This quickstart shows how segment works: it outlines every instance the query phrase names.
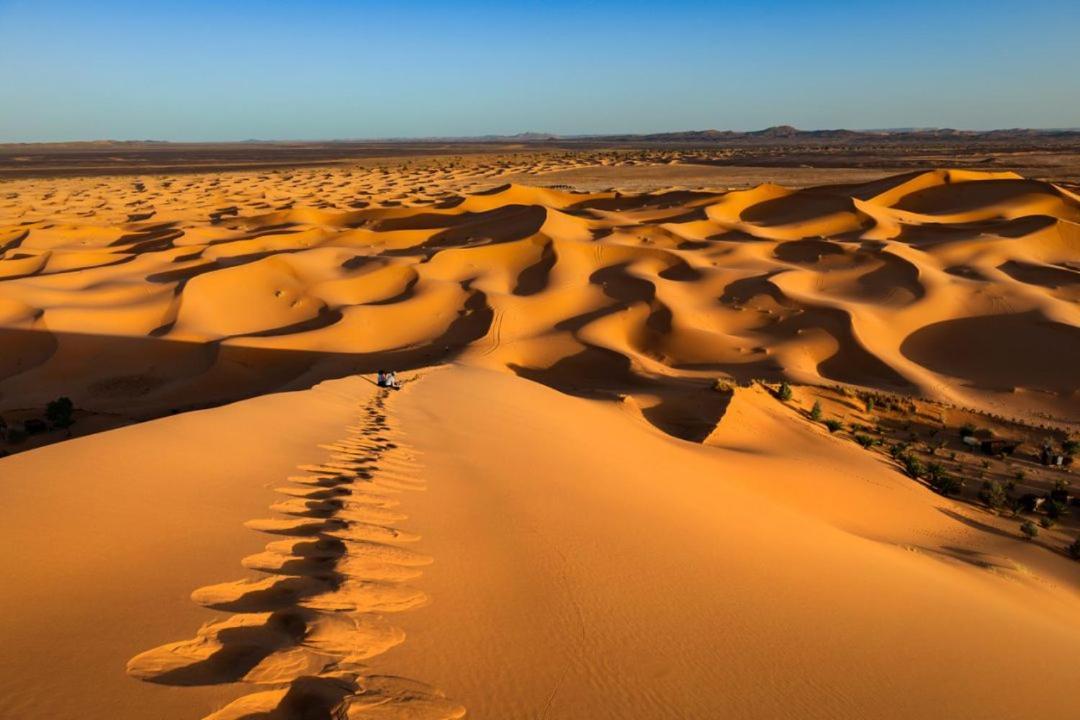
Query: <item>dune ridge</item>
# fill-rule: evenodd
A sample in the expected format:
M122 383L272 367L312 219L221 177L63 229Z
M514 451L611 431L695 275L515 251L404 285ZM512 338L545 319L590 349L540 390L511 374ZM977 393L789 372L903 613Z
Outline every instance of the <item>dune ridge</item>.
M396 510L401 492L423 490L416 459L389 420L386 403L390 391L382 389L366 404L359 425L349 427L347 436L322 448L333 453L327 463L301 466L308 475L291 477L290 484L276 490L290 498L271 506L277 517L247 521L246 528L287 539L271 541L263 552L243 558L242 566L262 576L203 587L192 592L192 601L207 608L235 614L203 625L192 639L174 642L142 652L127 663L127 672L135 678L157 684L183 686L243 683L255 690L206 715L204 720L235 720L271 717L286 720L320 716L343 718L407 717L419 720L453 720L466 712L436 689L403 677L372 674L364 663L404 641L405 635L384 616L421 607L429 601L425 593L406 585L433 559L403 546L420 538L394 525L407 517Z
M0 387L6 406L30 408L59 386L83 408L149 413L183 406L192 397L218 402L387 364L410 368L458 357L486 366L508 367L558 386L573 384L560 367L591 367L626 386L672 385L720 376L863 385L999 412L1048 414L1076 422L1076 390L1070 358L1079 354L1080 198L1063 187L1006 173L942 170L906 174L863 184L790 189L773 184L732 192L676 190L648 194L584 193L508 184L461 195L450 190L486 177L434 166L393 177L374 170L229 177L140 180L132 203L154 217L120 222L109 190L130 180L62 181L39 198L8 192L0 240L0 331L11 351L0 368ZM348 197L368 198L357 208L342 207Z

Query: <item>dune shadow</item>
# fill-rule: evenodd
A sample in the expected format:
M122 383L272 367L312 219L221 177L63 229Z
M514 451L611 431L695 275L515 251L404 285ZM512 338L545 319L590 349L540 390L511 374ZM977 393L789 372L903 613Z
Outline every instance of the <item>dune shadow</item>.
M1003 531L996 527L965 516L947 508L937 506L937 510L948 517L969 527L1001 537L1011 538L1015 539L1017 535Z

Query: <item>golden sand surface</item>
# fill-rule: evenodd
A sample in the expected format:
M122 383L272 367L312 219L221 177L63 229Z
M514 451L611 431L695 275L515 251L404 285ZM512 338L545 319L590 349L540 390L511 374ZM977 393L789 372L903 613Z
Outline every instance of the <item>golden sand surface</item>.
M1068 517L1029 542L1017 535L1018 520L975 503L976 479L1017 477L1021 491L1071 485L1072 468L1043 468L1027 456L1045 435L1062 444L1080 423L1080 198L1067 186L1000 173L942 169L803 187L743 183L632 164L603 166L570 154L413 160L290 170L12 180L0 184L0 410L10 427L63 394L77 407L71 441L59 430L33 436L0 460L0 523L7 543L0 596L0 717L312 720L316 718L1018 718L1070 715L1080 674L1080 565L1062 551L1078 526ZM952 499L903 474L885 449L899 440L974 483ZM983 436L1014 436L1026 444L1016 456L981 459L955 433L970 418ZM400 392L376 388L369 374L386 366L406 381ZM810 412L815 401L845 426L832 434ZM777 399L780 381L795 387L791 400Z

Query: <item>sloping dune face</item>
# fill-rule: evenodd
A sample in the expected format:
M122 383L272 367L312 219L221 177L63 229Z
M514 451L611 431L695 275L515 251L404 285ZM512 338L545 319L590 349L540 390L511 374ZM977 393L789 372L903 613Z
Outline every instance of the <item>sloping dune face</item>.
M0 204L0 329L6 351L0 362L0 392L11 407L37 405L60 389L84 408L158 411L197 400L215 402L379 366L412 367L454 357L505 368L569 391L638 393L657 423L677 429L679 408L649 409L647 398L662 384L669 398L718 376L846 383L913 393L976 407L1075 415L1075 362L1080 346L1080 200L1064 188L1006 173L936 171L898 176L860 185L789 189L772 184L735 192L579 193L509 184L469 195L435 190L428 179L336 170L286 174L10 182ZM708 429L683 428L682 435L699 435Z

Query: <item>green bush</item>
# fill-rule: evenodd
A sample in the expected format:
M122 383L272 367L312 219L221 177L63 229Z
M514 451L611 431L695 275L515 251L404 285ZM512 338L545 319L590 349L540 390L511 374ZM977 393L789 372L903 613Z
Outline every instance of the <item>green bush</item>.
M1020 529L1026 540L1034 539L1038 535L1039 531L1038 527L1034 523L1028 520L1021 523Z
M910 454L905 453L898 457L901 462L907 475L916 479L920 478L924 474L925 469L921 461L916 457Z
M830 433L834 433L841 429L844 425L838 420L830 418L825 421L824 424Z
M727 380L722 379L718 379L714 381L713 390L723 393L728 393L733 391L733 387L731 383Z
M946 473L939 473L932 476L929 481L932 488L944 496L948 496L956 494L962 491L964 484L963 480Z
M1052 528L1055 524L1055 520L1049 517L1045 516L1039 519L1039 524L1042 528L1047 529Z
M781 383L778 391L778 395L779 399L786 402L790 400L792 396L792 391L790 385L785 381Z
M861 433L857 433L853 438L864 448L869 449L875 442L873 438L868 435Z
M820 420L822 414L822 410L821 406L820 401L815 401L810 411L810 419L816 422Z
M996 481L991 480L984 482L978 496L981 501L991 508L996 509L1000 508L1005 505L1007 498L1005 489Z

